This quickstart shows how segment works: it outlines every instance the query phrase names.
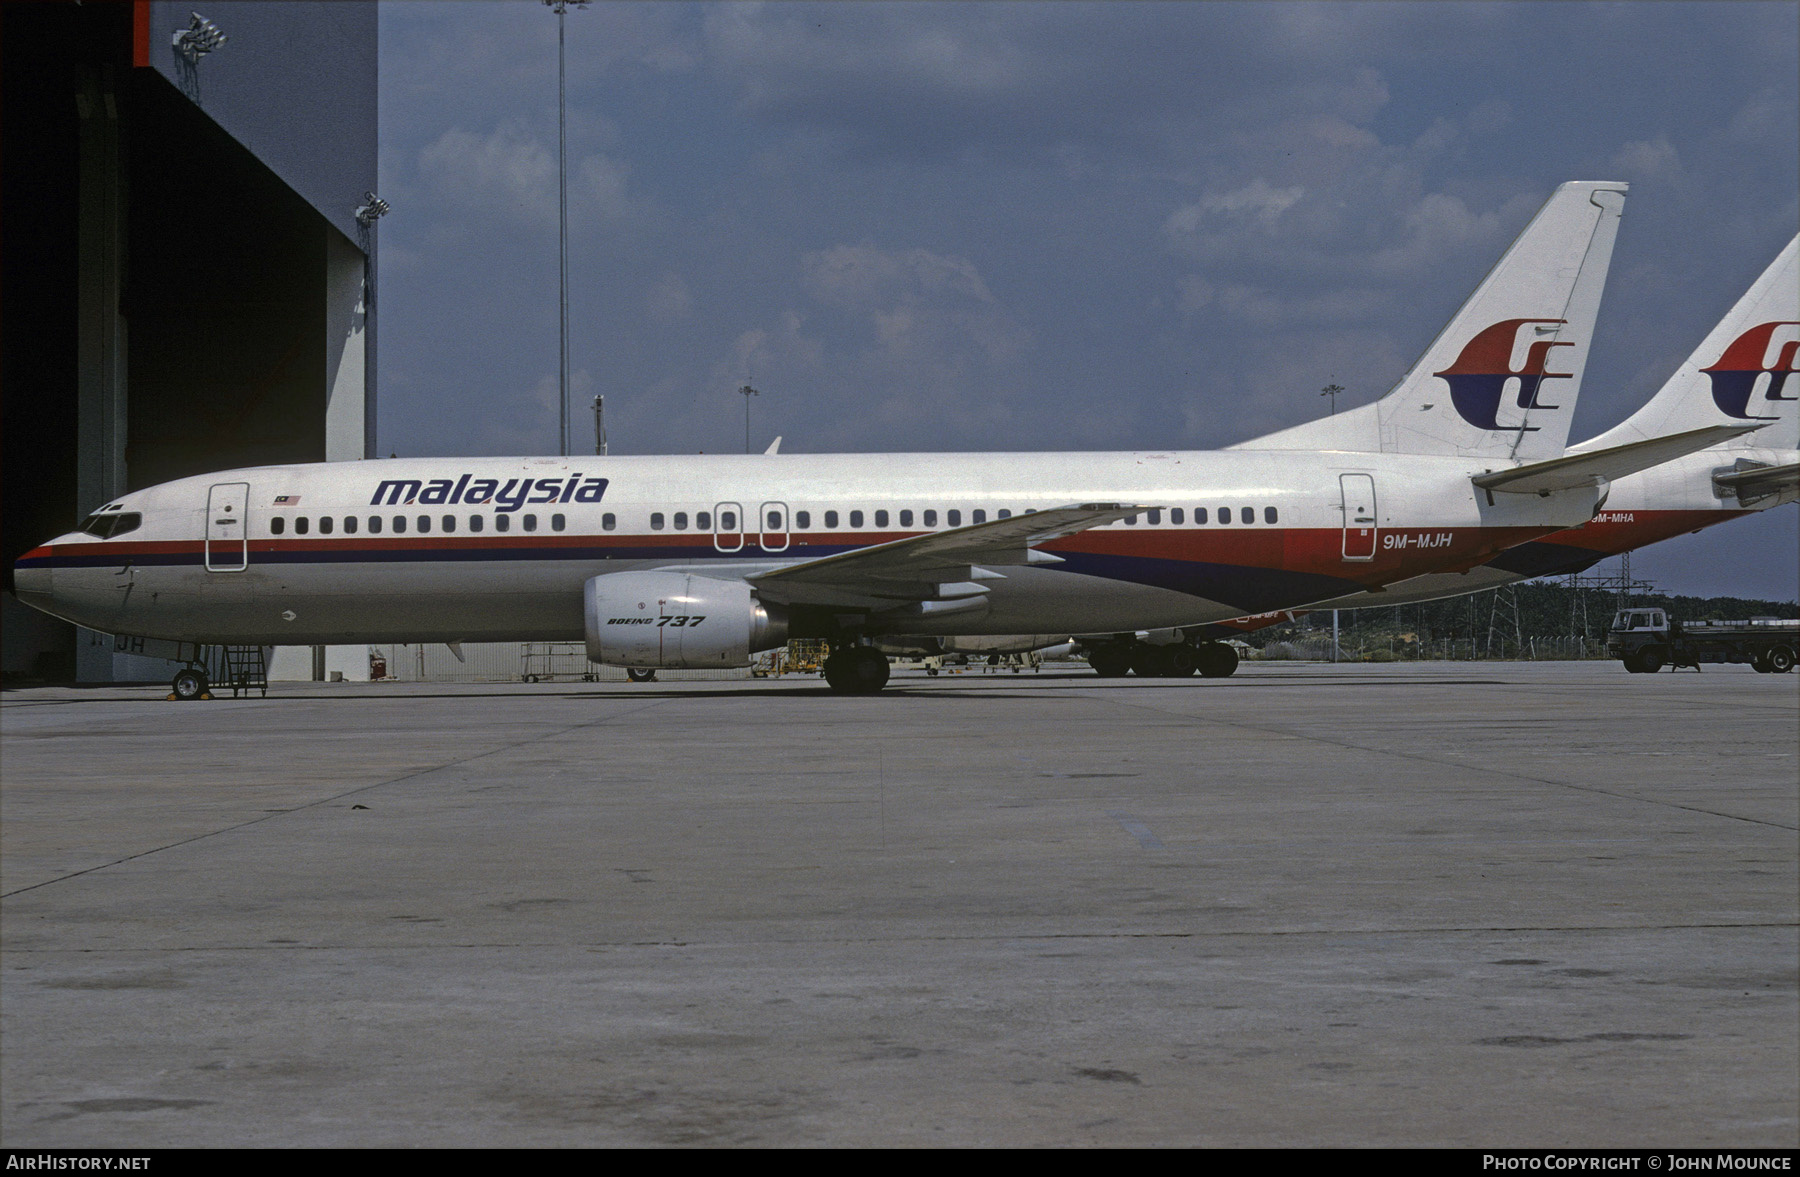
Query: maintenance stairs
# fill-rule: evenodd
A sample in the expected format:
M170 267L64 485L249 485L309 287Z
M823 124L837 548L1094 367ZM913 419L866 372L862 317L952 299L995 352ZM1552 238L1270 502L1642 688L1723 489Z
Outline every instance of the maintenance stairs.
M266 698L268 686L267 665L263 646L238 646L228 645L223 647L224 681L217 686L229 686L235 698L256 689Z

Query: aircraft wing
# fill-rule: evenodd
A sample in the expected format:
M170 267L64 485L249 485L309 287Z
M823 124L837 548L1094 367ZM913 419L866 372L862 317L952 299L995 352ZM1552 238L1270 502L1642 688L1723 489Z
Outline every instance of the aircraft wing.
M1144 512L1145 507L1113 503L1091 503L1055 508L902 539L778 568L747 578L761 598L783 603L820 604L859 608L889 608L922 601L951 602L983 595L988 591L975 581L1004 577L977 565L1013 565L1060 562L1056 556L1034 550L1040 544Z
M1542 494L1596 485L1601 481L1620 478L1716 445L1763 427L1759 424L1739 426L1711 426L1666 436L1475 475L1472 480L1476 486L1488 491Z

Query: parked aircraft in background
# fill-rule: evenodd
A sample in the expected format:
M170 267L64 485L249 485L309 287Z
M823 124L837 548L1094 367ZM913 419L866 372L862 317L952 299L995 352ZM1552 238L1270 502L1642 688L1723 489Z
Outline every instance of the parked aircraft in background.
M1410 372L1385 399L1304 443L1261 451L419 459L266 467L187 478L124 495L15 565L20 600L96 630L189 642L246 645L585 639L591 660L634 668L732 668L794 636L829 639L826 679L840 692L878 691L888 676L879 636L1073 633L1100 616L1132 629L1195 625L1337 597L1452 566L1476 566L1511 546L1589 520L1609 481L1753 428L1713 426L1567 457L1563 450L1625 195L1622 183L1563 184ZM1216 674L1236 665L1228 646L1209 642L1192 650ZM177 695L199 695L206 686L194 666L176 678ZM1366 424L1370 445L1358 450L1348 430Z
M1762 429L1613 481L1597 516L1578 527L1518 545L1467 571L1440 572L1318 604L1315 609L1388 607L1481 591L1531 578L1580 572L1608 557L1798 500L1800 493L1800 236L1787 246L1650 401L1619 426L1569 449L1572 454L1593 453L1626 443L1718 425L1761 424ZM1240 448L1261 448L1260 440Z
M1571 454L1717 425L1758 422L1764 427L1664 464L1613 480L1595 517L1582 525L1510 548L1477 567L1433 573L1319 603L1308 610L1272 612L1198 628L1079 635L1080 646L1102 676L1192 674L1181 649L1187 643L1265 628L1310 611L1392 607L1484 591L1528 579L1580 572L1607 557L1794 501L1800 496L1800 395L1800 236L1786 247L1651 400L1618 427L1568 449ZM1293 437L1292 431L1239 444L1236 449L1262 449Z

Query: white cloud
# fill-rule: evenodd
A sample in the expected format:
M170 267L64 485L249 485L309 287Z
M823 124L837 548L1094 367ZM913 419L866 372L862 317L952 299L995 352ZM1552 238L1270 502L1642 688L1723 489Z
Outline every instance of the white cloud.
M645 297L646 312L654 320L664 322L676 322L688 318L692 311L693 299L687 284L679 273L668 271L654 282Z
M971 262L966 259L937 254L921 249L887 251L870 244L837 246L809 254L801 261L806 282L813 293L824 302L857 308L901 298L949 295L991 305L995 300Z
M499 209L526 221L556 223L556 157L519 124L509 123L484 136L452 127L419 152L418 171L436 195L454 204Z
M1679 154L1666 135L1658 135L1655 139L1627 142L1613 157L1609 165L1628 180L1647 180L1661 178L1679 178L1683 171Z
M509 122L484 135L452 127L418 152L418 171L431 195L450 207L487 212L533 228L554 228L558 219L558 170L555 152L518 122ZM604 155L592 154L571 161L569 191L572 228L596 220L616 220L631 212L626 189L627 166Z

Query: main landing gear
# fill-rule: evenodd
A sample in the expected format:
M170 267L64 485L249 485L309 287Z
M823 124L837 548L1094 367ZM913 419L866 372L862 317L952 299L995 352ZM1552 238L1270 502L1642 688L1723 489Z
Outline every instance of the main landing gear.
M1093 647L1088 654L1089 663L1100 677L1123 677L1130 672L1142 677L1188 677L1198 672L1202 677L1215 678L1228 677L1237 669L1239 658L1233 647L1221 642L1181 643L1159 646L1133 640L1110 642Z
M887 657L878 650L867 646L849 646L834 650L824 661L823 672L828 684L836 694L872 694L880 691L887 683L890 671Z

